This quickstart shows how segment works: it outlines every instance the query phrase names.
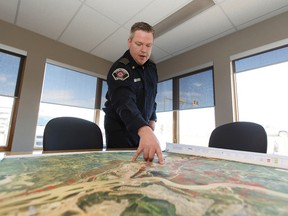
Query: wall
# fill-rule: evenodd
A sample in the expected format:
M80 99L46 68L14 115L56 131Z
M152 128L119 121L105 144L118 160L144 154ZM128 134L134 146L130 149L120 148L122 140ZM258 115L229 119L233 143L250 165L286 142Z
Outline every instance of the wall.
M233 113L231 64L231 60L268 49L286 44L288 44L288 27L287 29L288 12L278 16L222 38L171 59L158 64L159 79L163 80L187 73L203 67L214 65L215 93L215 114L216 126L233 121ZM90 73L95 73L98 77L105 78L108 71L112 63L78 50L25 30L13 25L0 21L0 48L2 44L27 52L27 59L25 67L23 84L16 124L13 142L12 151L31 151L33 147L40 98L46 58L79 68L86 70Z
M215 114L216 126L218 126L234 120L233 110L234 108L232 98L232 81L231 60L276 47L283 45L288 44L288 30L287 26L288 16L288 12L287 12L265 21L222 38L200 47L158 64L159 79L162 80L168 79L176 75L179 75L196 70L202 67L214 65L215 99Z
M27 56L24 69L23 80L16 121L14 134L11 151L30 151L33 149L39 106L41 96L43 76L44 78L45 64L47 59L73 66L76 69L81 67L81 70L101 78L106 78L106 75L112 63L81 51L57 42L34 33L2 21L0 21L0 27L1 31L0 38L0 48L7 48L11 51L16 51Z

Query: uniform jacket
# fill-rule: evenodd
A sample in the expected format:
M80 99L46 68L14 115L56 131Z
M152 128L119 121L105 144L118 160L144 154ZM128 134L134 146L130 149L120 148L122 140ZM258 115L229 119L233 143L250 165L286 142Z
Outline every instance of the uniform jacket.
M138 65L131 56L128 49L122 57L113 64L107 76L108 90L106 97L107 101L104 109L106 116L118 121L124 127L133 133L137 133L138 129L143 126L148 125L149 120L156 120L156 106L155 99L157 92L157 87L158 79L156 65L150 59L142 66Z

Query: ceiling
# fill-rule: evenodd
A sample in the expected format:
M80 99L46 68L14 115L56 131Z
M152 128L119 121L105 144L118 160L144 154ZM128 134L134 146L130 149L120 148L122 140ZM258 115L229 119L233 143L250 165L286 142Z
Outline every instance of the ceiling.
M167 30L163 31L155 38L152 59L157 63L168 59L212 41L287 11L288 11L288 0L206 0L214 3L211 7L201 12L189 8L188 6L196 2L207 1L205 0L88 0L0 0L0 19L18 26L40 34L60 42L97 56L112 62L119 58L127 48L127 41L131 25L138 21L143 21L147 22L156 28L156 34L158 28L164 26ZM185 16L185 19L173 21L173 18L180 18L179 14ZM191 13L185 12L184 8L191 10Z

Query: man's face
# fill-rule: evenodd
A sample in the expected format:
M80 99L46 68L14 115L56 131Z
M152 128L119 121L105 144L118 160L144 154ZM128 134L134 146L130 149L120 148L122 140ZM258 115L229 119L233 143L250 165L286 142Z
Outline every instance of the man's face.
M134 37L128 39L128 45L130 52L130 53L133 58L137 63L137 64L142 65L150 58L152 50L153 40L153 34L141 30L137 30L134 34Z

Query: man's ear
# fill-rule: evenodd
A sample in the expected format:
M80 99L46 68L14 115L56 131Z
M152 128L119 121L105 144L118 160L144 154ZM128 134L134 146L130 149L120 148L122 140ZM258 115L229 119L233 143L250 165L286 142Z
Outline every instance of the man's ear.
M128 38L128 42L127 40L128 44L128 48L130 48L132 42L131 38Z

